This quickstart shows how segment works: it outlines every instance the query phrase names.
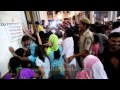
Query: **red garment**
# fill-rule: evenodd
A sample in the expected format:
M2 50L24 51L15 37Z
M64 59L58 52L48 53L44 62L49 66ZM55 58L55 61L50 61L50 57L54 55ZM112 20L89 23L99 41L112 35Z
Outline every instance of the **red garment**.
M93 44L92 47L92 54L98 57L98 53L100 48L100 46L97 42L97 44Z

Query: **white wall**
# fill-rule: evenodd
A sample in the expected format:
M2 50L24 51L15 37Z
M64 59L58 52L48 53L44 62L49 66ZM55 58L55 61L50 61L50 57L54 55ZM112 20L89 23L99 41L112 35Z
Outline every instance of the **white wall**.
M8 72L8 64L9 60L12 56L8 49L9 46L13 46L15 50L20 47L21 47L21 42L20 44L21 39L18 40L13 42L10 42L7 32L1 28L0 31L0 69L1 77ZM24 15L24 11L0 11L0 23L21 23L25 29L26 28L27 28L26 20Z
M19 11L20 16L20 20L22 24L22 28L25 29L27 29L27 22L24 11Z
M48 20L47 11L39 11L40 19L41 20L45 20L45 25L48 25Z

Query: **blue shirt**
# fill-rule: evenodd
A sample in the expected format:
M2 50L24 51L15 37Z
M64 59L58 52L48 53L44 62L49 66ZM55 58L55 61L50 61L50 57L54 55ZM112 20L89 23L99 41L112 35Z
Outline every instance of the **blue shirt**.
M27 58L29 58L29 61L34 62L35 62L36 58L35 53L35 49L37 45L37 44L34 43L36 42L32 42L29 47L30 51L31 51L31 55Z
M54 59L54 51L51 51L49 56L48 56L50 60L51 64L51 66L55 67L56 66L61 65L59 64L63 64L64 61L62 55L62 47L60 46L59 45L60 57L59 59Z
M60 57L59 59L54 59L54 51L51 51L49 57L48 55L51 65L51 69L55 69L55 68L60 71L61 76L62 75L65 75L64 60L62 56L62 47L60 46L59 45Z

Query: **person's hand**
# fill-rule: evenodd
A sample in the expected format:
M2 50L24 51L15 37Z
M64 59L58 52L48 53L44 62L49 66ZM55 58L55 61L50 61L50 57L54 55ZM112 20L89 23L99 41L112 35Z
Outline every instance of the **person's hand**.
M15 52L13 47L9 46L9 50L12 54L13 53Z
M71 56L67 59L68 64L69 63L73 60L73 58L75 57Z
M14 50L13 47L12 48L10 45L9 50L12 54L12 55L17 57L17 53L16 55Z
M39 32L36 32L37 37L40 37Z

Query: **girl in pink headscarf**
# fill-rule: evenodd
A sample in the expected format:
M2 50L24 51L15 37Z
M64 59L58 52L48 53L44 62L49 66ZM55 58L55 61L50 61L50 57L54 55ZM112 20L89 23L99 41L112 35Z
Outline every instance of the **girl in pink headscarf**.
M90 55L86 56L83 62L84 69L80 71L77 72L76 79L108 79L107 76L107 75L101 62L102 61L98 60L100 59L93 55Z

